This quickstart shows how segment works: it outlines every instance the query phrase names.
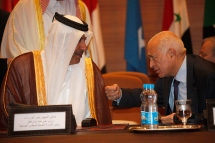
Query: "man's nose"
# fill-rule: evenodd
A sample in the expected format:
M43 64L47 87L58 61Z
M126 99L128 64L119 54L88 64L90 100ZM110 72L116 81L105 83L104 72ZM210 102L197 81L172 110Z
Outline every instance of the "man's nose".
M155 65L153 60L150 60L150 68L153 68L154 66Z
M84 41L80 41L82 42L80 48L82 49L80 50L86 51L87 49L87 47L85 41L83 40Z

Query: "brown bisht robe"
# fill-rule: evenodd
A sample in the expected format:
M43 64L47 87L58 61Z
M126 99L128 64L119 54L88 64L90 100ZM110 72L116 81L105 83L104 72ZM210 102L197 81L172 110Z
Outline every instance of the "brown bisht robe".
M10 102L14 102L23 104L34 105L38 105L37 96L36 81L34 61L34 52L30 52L24 54L17 57L12 61L10 66L3 81L0 92L0 129L3 130L7 128L8 115L9 105ZM104 87L104 82L100 71L96 65L90 60L93 69L94 70L90 72L95 74L93 75L87 73L91 71L85 71L86 75L87 78L91 76L90 78L95 80L94 81L94 85L89 85L89 83L93 84L93 81L90 81L87 79L87 84L88 90L92 90L93 92L91 99L94 99L90 101L89 100L90 111L92 110L91 106L95 107L94 108L94 113L91 112L91 116L96 118L99 125L100 124L110 124L112 123L109 109L108 100L105 94ZM89 87L93 87L94 89L89 89ZM86 70L88 69L90 68L86 68Z

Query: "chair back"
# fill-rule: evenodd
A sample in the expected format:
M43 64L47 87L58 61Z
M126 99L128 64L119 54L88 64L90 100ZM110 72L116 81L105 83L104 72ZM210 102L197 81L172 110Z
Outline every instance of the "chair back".
M137 77L132 76L128 75L122 75L112 74L106 73L108 74L104 74L102 75L104 80L105 86L109 86L114 84L118 84L120 88L143 88L143 84L141 80Z
M150 79L146 74L138 72L130 72L126 71L123 71L119 72L113 72L108 74L122 75L127 75L137 77L142 80L142 83L145 84L150 84L150 82L151 84Z
M143 88L143 84L149 84L151 83L150 79L146 74L138 72L132 72L123 71L119 72L114 72L106 74L103 74L104 81L106 86L111 85L115 83L119 85L120 88ZM112 118L112 122L115 123L124 123L129 122L127 123L134 122L138 124L141 124L141 118L140 107L126 108L112 107L112 101L109 100L109 106ZM163 115L165 115L165 108L161 107L158 108L160 114ZM142 83L138 83L140 79ZM139 78L139 80L136 80L136 78ZM131 80L130 77L133 77Z
M109 107L111 114L113 123L127 123L131 124L135 123L136 124L140 124L141 122L141 120L140 107L130 108L123 108L113 107L112 105L112 101L109 100ZM104 80L105 86L109 86L114 84L118 84L120 88L143 88L143 84L142 80L137 77L129 75L124 74L124 75L108 73L102 75Z

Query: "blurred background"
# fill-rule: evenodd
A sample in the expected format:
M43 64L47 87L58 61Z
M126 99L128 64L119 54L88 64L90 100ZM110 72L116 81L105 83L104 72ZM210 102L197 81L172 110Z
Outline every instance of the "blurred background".
M100 14L104 46L107 72L126 71L126 62L124 58L125 36L126 14L127 0L98 0L100 8ZM142 17L143 30L146 46L149 39L157 33L162 31L163 16L164 6L164 0L140 0L141 13ZM187 7L190 25L191 37L193 48L193 53L198 55L200 50L202 41L204 12L204 0L187 0ZM148 75L150 76L155 75L155 73L148 66Z
M125 41L126 18L127 0L97 0L98 4L99 4L100 20L103 39L105 57L106 71L107 73L112 72L122 71L126 71L126 61L124 57ZM164 0L140 0L140 8L142 20L144 38L145 40L145 44L147 47L147 43L151 37L162 30L163 17L164 7ZM199 54L202 42L204 13L205 0L186 0L188 16L189 16L190 28L192 45L194 54ZM153 70L149 68L149 62L147 58L147 68L149 77L157 77ZM2 0L0 0L0 8L2 8Z

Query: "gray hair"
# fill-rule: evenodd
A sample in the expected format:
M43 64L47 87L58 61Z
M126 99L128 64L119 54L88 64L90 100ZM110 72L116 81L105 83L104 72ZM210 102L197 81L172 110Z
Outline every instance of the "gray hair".
M202 46L205 42L210 41L213 43L212 51L213 53L213 56L215 56L215 36L211 37L210 37L203 39Z
M178 51L184 50L184 45L182 41L182 40L173 33L169 31L163 31L161 32L160 32L153 37L151 38L149 42L153 41L151 40L154 39L159 39L159 44L160 42L159 49L161 50L165 47L174 48L177 52ZM165 48L167 49L169 48Z

